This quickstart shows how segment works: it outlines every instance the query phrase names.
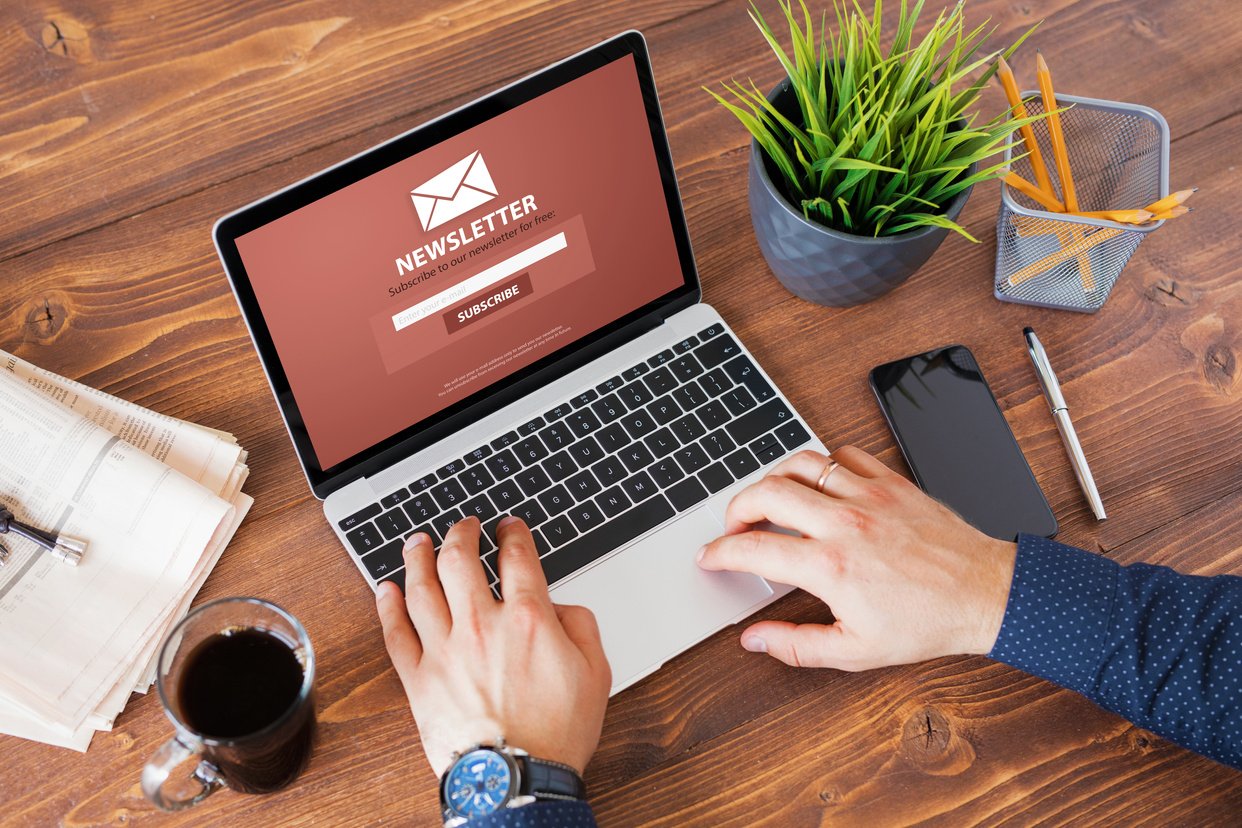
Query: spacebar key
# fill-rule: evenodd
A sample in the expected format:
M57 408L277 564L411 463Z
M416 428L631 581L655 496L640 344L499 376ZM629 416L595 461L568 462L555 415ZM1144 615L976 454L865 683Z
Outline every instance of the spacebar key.
M730 437L739 444L743 445L791 420L792 414L784 402L779 399L774 399L746 413L725 427Z
M664 496L658 496L646 500L636 507L620 515L594 530L577 538L541 559L545 574L550 585L636 538L674 516L675 512Z

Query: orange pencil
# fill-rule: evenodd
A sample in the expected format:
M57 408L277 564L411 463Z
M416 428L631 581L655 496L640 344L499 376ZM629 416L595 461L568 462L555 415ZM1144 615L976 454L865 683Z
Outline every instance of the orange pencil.
M1191 212L1191 208L1179 205L1153 215L1150 221L1160 221L1175 218Z
M1010 170L1003 170L1000 176L1003 182L1039 203L1047 209L1054 212L1065 212L1065 207L1052 196L1042 191L1035 185Z
M1028 124L1020 127L1020 132L1026 145L1038 187L1055 200L1056 195L1039 146L1031 126ZM997 75L1010 105L1013 117L1017 119L1026 118L1028 114L1021 98L1012 70L1002 56L998 61L998 70Z
M1175 192L1149 205L1145 208L1148 212L1155 213L1160 213L1181 205L1192 195L1197 192L1198 188L1194 188Z
M1055 163L1057 168L1064 202L1068 211L1078 211L1078 206L1063 131L1049 69L1041 53L1037 53L1037 76L1045 110L1048 114L1048 123Z

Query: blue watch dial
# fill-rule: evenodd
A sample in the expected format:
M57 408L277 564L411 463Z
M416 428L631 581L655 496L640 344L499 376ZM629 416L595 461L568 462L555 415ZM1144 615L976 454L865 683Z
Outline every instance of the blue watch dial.
M503 756L493 750L479 749L460 757L449 771L445 786L445 796L448 808L460 817L472 818L494 813L507 801L513 784L513 776L509 765Z

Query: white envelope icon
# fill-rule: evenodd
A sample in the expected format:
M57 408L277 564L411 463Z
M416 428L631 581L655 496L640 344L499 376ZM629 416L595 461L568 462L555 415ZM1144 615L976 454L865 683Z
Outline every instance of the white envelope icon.
M477 150L411 191L412 200L424 231L430 230L466 213L497 196L496 188L480 152Z

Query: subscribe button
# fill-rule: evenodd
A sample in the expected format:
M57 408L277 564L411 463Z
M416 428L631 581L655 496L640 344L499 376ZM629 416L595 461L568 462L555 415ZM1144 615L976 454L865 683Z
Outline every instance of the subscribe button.
M529 273L525 272L513 278L495 286L486 291L449 310L442 317L446 326L447 332L451 334L494 313L533 293Z

